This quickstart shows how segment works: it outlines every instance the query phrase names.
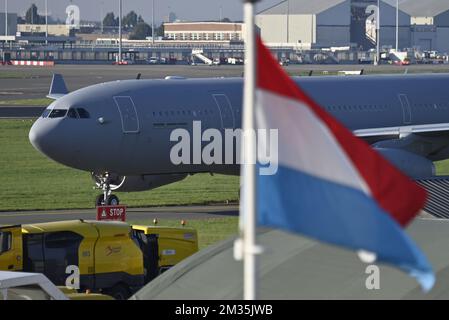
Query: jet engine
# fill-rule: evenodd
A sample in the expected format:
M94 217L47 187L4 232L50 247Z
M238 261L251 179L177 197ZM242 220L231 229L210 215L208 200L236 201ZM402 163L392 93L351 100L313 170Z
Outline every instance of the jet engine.
M158 187L180 181L187 177L187 174L176 174L154 175L125 176L122 176L113 174L109 174L108 178L109 180L109 186L111 191L130 192L134 192L150 190ZM101 187L102 183L102 176L94 173L92 173L92 178L97 186L97 187Z
M435 175L435 167L433 162L424 157L415 154L410 152L399 149L385 148L373 148L381 154L394 165L404 173L410 177L416 179L423 178L427 178L431 177Z

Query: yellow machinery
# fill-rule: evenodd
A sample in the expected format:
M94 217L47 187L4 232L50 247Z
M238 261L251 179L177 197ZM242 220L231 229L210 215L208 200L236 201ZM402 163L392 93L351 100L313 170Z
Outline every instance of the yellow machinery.
M161 273L198 251L198 238L196 229L184 228L149 226L145 226L133 225L132 227L138 235L140 233L144 235L149 239L152 235L157 237L158 241L158 248L159 262L158 266Z
M80 275L80 290L100 291L117 299L124 299L165 270L198 250L196 231L191 229L135 226L120 222L109 222L76 220L70 221L45 223L4 227L0 228L0 270L33 272L45 274L54 284L62 286L70 274L66 273L68 266L78 266Z

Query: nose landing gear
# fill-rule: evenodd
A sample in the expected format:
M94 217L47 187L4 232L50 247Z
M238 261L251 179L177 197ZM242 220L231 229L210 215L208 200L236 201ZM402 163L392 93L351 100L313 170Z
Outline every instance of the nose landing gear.
M103 194L96 196L95 205L97 206L101 206L108 205L115 206L120 204L119 199L116 195L112 194L109 195L105 197Z
M100 174L92 173L92 177L95 181L96 185L95 189L103 190L103 194L101 194L96 197L95 204L97 206L110 205L115 206L120 204L119 198L116 195L112 194L112 191L117 189L121 185L124 180L123 178L107 173Z

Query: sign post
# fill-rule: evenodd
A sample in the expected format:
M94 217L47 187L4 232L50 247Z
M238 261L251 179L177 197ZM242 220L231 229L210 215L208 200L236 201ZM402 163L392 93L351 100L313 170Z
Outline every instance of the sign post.
M97 209L97 221L121 221L125 222L126 220L126 206L98 206Z

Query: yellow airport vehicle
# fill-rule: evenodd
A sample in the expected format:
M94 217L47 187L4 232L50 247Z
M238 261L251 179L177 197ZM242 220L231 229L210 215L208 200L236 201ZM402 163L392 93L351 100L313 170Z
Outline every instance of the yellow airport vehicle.
M80 293L76 290L65 287L56 287L45 275L37 273L12 272L8 271L0 271L0 301L3 300L114 300L114 298L107 295L96 293L84 292L86 293Z
M0 227L0 270L41 273L48 277L55 285L63 286L70 274L66 273L68 266L77 266L79 270L81 291L101 292L118 299L125 299L165 270L198 250L196 230L181 228L149 227L140 226L134 227L122 222L76 220L71 221L56 222Z
M152 236L157 235L159 256L159 269L160 273L164 272L174 265L198 251L198 238L196 229L156 226L145 226L133 225L132 228L137 233L137 237L140 238L144 235L148 239Z

